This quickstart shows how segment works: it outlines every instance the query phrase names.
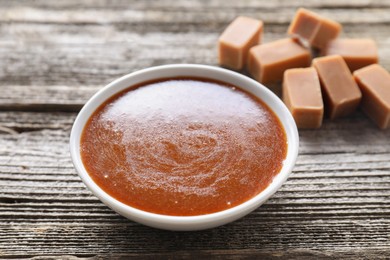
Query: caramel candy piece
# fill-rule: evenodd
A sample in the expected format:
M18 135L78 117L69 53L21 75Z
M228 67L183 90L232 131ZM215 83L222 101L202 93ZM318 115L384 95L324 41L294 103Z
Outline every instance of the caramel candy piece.
M374 64L367 67L357 70L353 74L355 79L359 86L362 93L362 99L361 106L363 111L377 124L379 128L384 129L388 128L390 125L390 73L378 64Z
M357 107L361 99L362 95L347 65L341 56L337 55L332 55L319 58L313 59L313 65L317 71L320 79L322 91L324 97L325 109L331 119L333 119L351 114Z
M316 70L311 67L309 68L290 69L284 72L283 87L283 100L293 116L298 128L319 128L322 124L324 110L319 79Z
M363 67L373 64L378 62L378 53L376 43L371 39L336 39L329 42L327 46L323 51L323 55L339 55L343 57L352 72Z
M247 17L237 17L225 30L219 38L218 42L218 46L219 64L226 67L237 70L241 70L245 65L249 49L254 46L260 43L263 29L263 23L262 21Z
M316 47L320 49L325 47L329 41L337 37L341 31L342 27L339 23L329 19L321 16L315 13L303 8L299 8L294 17L288 29L288 34L290 35L297 36L308 41L311 46Z
M284 71L291 68L304 67L310 66L311 55L309 51L294 40L289 38L288 38L252 47L249 52L248 63L248 71L254 78L260 82L265 83L281 81L282 80Z

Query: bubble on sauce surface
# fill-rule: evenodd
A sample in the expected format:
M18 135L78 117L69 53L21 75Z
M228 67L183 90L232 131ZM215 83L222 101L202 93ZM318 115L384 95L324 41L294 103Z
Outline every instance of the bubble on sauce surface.
M154 196L165 200L165 207L178 211L185 215L213 207L217 210L228 201L234 206L242 202L239 196L248 198L259 192L258 188L249 192L243 190L249 187L260 186L258 182L267 181L258 172L265 168L269 171L278 173L282 165L272 166L270 156L278 150L270 140L281 138L274 127L269 127L272 118L267 110L262 109L250 96L236 89L231 89L223 86L219 87L214 83L186 80L184 85L182 79L153 84L127 92L102 109L95 118L100 130L96 132L95 146L89 148L100 150L99 154L104 158L95 165L97 177L99 167L111 168L110 181L114 175L120 176L120 182L114 182L118 191L121 187L125 190L119 195L123 200L127 192L141 204L144 197L149 200ZM186 214L182 204L174 201L186 201L189 197L197 199ZM230 186L238 187L239 192L227 192ZM279 153L282 161L286 154ZM218 198L213 203L209 198ZM144 194L139 202L139 194ZM110 184L105 184L109 190ZM145 190L151 193L145 195Z

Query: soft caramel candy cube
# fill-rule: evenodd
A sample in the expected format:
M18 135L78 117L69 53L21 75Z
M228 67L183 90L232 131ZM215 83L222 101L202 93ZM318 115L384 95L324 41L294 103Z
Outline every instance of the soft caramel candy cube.
M237 17L225 30L219 38L218 43L218 48L219 64L225 67L230 68L236 70L241 70L245 66L249 49L254 46L260 44L263 28L263 23L262 21L247 17Z
M342 57L338 55L332 55L319 58L313 59L313 65L317 71L321 84L322 92L324 97L325 109L331 119L333 119L348 115L355 111L359 104L362 96L359 88L354 80L352 75L347 65Z
M284 71L291 68L304 67L310 66L311 56L309 51L293 39L288 38L252 47L249 52L248 63L248 71L256 80L262 83L266 83L282 81Z
M322 55L339 55L343 57L352 72L363 67L373 64L378 62L378 52L376 44L372 39L336 39L329 42L323 50Z
M322 124L324 109L319 79L316 70L313 67L307 68L290 69L285 71L283 81L283 100L293 116L298 128L319 128Z
M330 19L321 16L304 8L300 8L296 13L294 18L291 23L288 29L288 34L293 36L297 36L302 39L306 40L311 46L321 49L325 47L329 41L336 38L339 34L343 27L338 23Z
M361 69L357 70L353 73L354 77L360 88L362 95L361 107L364 112L377 124L379 128L384 129L389 128L390 124L390 73L378 64L374 64Z

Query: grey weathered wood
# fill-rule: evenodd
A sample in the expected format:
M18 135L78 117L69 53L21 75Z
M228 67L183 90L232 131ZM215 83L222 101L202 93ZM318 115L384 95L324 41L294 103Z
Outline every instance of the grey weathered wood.
M79 111L89 98L93 96L101 87L89 86L88 87L84 86L71 87L65 86L2 86L2 95L0 98L0 110L14 110L37 111Z
M198 63L216 65L216 38L228 22L239 14L262 18L265 22L265 42L284 37L288 23L301 1L267 1L263 0L227 1L218 0L198 1L102 1L98 0L78 1L27 1L0 1L0 258L68 259L83 258L127 258L131 257L158 258L203 258L326 259L390 259L390 130L380 131L360 111L349 117L333 121L326 120L321 130L300 130L300 155L290 179L266 204L241 220L219 228L198 232L169 232L152 229L132 222L118 215L104 205L86 189L72 166L68 149L69 133L77 112L91 95L118 76L149 66L172 63ZM305 6L344 23L344 37L372 37L378 44L381 64L390 70L390 1L369 1L326 0L322 1L306 1Z

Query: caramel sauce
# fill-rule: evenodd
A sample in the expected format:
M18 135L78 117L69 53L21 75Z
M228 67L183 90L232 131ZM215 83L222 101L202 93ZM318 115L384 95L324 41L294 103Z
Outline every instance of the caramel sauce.
M93 113L83 131L81 141L81 157L87 171L94 181L108 194L127 205L149 212L168 215L189 216L213 213L236 206L252 198L265 189L280 171L286 156L287 144L285 132L278 118L262 101L232 85L200 78L170 78L141 84L130 88L110 98Z

